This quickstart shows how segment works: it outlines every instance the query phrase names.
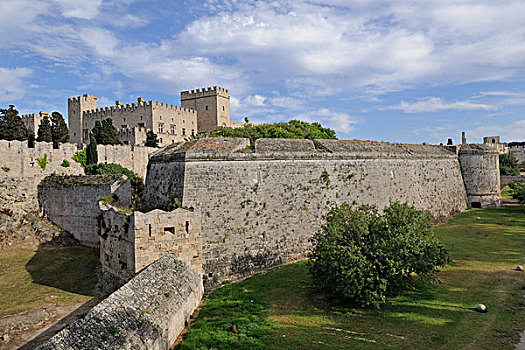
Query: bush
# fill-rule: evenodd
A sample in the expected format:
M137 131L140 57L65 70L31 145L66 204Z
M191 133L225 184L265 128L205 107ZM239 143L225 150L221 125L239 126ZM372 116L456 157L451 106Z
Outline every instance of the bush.
M508 175L513 176L520 175L520 166L516 158L513 154L509 153L505 154L500 154L499 156L500 170L500 174L503 175Z
M356 306L377 306L389 296L397 294L403 290L413 286L412 274L417 274L422 281L433 282L437 280L434 275L438 266L443 266L450 261L445 246L434 237L432 222L426 214L406 204L392 203L381 216L375 206L362 206L355 210L348 204L332 208L325 217L326 221L321 230L312 237L313 248L309 256L309 268L316 284L342 300Z
M76 151L72 158L75 162L79 163L82 168L85 168L86 164L86 150L84 147L84 149L80 151Z
M525 181L515 180L511 182L510 182L508 186L509 188L509 193L512 198L517 199L520 203L525 204Z
M47 154L44 154L43 157L39 158L36 158L37 162L42 169L43 170L45 170L49 162L47 156Z
M66 159L65 158L61 164L62 167L70 167L70 162Z

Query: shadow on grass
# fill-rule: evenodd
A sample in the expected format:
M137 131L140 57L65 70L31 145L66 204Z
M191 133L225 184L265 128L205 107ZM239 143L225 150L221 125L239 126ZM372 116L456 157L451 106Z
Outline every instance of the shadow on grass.
M95 270L98 265L98 250L85 247L76 246L70 247L60 247L45 245L40 245L36 253L28 262L25 267L31 276L34 283L56 288L64 291L87 296L95 296L96 274Z

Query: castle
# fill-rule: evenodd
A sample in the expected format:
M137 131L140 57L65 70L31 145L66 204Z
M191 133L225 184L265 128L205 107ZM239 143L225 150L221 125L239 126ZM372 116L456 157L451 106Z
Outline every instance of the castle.
M110 118L117 131L117 135L122 144L126 145L139 146L145 144L147 131L151 130L156 133L161 147L186 140L198 134L211 132L219 126L232 127L240 127L247 124L230 119L230 99L229 90L216 86L181 92L181 107L156 101L145 101L142 97L137 98L137 102L124 104L120 101L115 101L115 106L97 107L98 96L89 94L68 98L68 112L69 142L79 144L89 144L89 134L95 126L95 122ZM44 116L49 116L48 112L43 112L21 115L27 128L36 135L41 121Z

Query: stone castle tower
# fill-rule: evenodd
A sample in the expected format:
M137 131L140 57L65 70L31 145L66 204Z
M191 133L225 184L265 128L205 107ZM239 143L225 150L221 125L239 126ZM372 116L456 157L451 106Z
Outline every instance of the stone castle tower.
M75 143L82 143L83 123L83 113L89 110L93 110L97 108L97 96L88 94L81 96L68 98L68 121L70 141L68 142Z
M198 114L198 124L197 128L199 132L204 132L208 133L216 129L217 126L231 126L232 122L230 118L230 101L229 90L215 86L213 87L181 92L181 106L184 108L190 108L196 110Z

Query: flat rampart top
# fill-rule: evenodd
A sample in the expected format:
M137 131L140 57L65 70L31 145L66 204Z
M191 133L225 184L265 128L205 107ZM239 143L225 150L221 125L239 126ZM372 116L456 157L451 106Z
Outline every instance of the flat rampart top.
M495 148L488 145L482 144L467 144L465 145L461 145L459 152L460 155L469 154L480 154L478 155L487 154L498 154L498 150Z
M442 146L402 144L372 141L350 140L316 140L296 139L258 139L255 143L255 150L250 147L249 139L233 138L205 138L168 146L151 157L151 162L164 162L176 159L180 160L201 159L254 160L259 159L286 159L290 158L313 159L336 158L453 158L457 155Z
M111 185L118 181L122 178L122 175L70 175L58 176L52 175L44 178L39 186L65 187L83 185L87 186L106 185Z

